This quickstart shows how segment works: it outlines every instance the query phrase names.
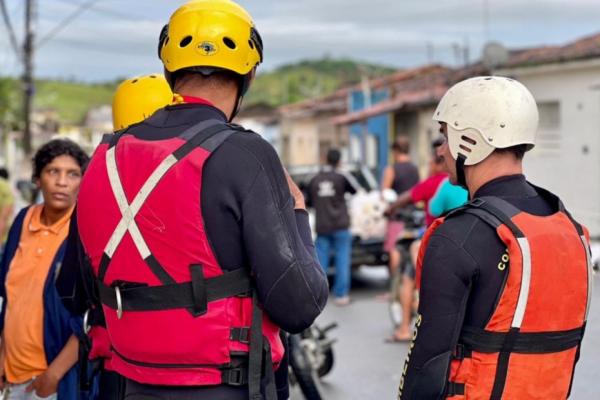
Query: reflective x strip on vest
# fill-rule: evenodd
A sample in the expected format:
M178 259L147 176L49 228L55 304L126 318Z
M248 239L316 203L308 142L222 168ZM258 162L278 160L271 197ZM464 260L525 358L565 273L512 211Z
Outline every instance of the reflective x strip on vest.
M130 205L128 202L122 184L120 180L116 163L115 146L109 149L106 154L106 158L108 174L112 191L118 204L122 217L106 246L105 253L111 258L124 237L126 232L129 231L135 245L144 260L151 255L151 253L135 221L135 217L143 205L145 201L161 179L171 167L177 163L177 159L172 154L165 158L153 172L144 184Z
M174 281L153 257L151 252L142 235L135 221L135 217L152 191L165 174L180 160L196 148L200 146L212 153L233 132L230 126L217 120L205 120L187 129L179 137L186 141L171 154L164 159L152 173L133 200L131 204L128 203L119 175L116 160L116 145L120 137L113 136L113 144L106 153L106 166L110 184L122 216L120 221L105 247L104 254L99 267L98 277L103 281L108 264L124 237L125 233L129 231L135 246L142 257L148 264L158 278L164 283L174 283Z

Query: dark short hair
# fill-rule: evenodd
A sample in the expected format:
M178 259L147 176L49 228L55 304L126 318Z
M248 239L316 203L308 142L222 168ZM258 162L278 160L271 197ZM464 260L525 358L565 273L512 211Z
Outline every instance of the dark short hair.
M405 154L409 154L410 150L410 142L408 138L403 136L399 136L401 137L397 137L391 147L393 151L400 152L398 153Z
M533 147L532 146L528 144L522 144L518 145L505 148L497 148L493 151L499 154L506 153L510 153L514 155L517 160L521 160L524 158L524 154L529 150Z
M436 164L441 164L443 161L443 157L439 156L437 153L437 149L445 143L445 139L443 138L438 138L433 141L431 146L432 156Z
M88 155L74 142L68 139L54 139L43 145L36 153L33 158L33 179L40 178L42 170L57 157L64 155L70 156L75 159L83 173L87 166L89 159Z
M217 87L221 87L230 84L240 85L242 76L232 71L221 69L216 70L214 69L208 69L205 71L201 69L195 70L191 68L189 69L185 69L174 72L170 72L165 69L165 75L173 91L175 91L180 81L187 80L201 81L204 85L211 85Z
M10 179L9 178L9 174L8 170L4 167L0 167L0 177L6 180Z
M326 161L327 159L327 164L331 166L335 166L339 164L341 158L341 154L339 150L335 149L331 149L327 151Z

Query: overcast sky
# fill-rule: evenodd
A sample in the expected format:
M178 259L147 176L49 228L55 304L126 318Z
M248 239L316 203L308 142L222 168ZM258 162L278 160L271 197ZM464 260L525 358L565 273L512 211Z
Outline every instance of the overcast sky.
M260 67L266 70L298 60L325 56L346 57L398 67L418 66L431 61L455 65L458 61L454 47L469 43L471 60L478 58L485 41L498 41L511 48L563 44L581 37L600 32L600 0L282 0L239 0L253 16L265 43L265 63ZM156 54L156 44L159 31L170 15L184 0L98 0L64 29L37 50L34 71L41 77L73 77L80 80L99 81L162 70ZM77 8L90 0L38 0L37 39L41 39ZM4 25L0 22L0 75L18 75L22 67L10 47ZM24 0L5 0L20 42L22 40ZM488 3L489 23L486 30L484 5Z

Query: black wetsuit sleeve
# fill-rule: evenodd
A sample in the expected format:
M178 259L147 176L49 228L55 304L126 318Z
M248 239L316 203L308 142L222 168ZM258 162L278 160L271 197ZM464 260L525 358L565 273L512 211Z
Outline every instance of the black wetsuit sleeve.
M286 331L292 333L297 333L309 327L325 306L328 294L328 287L326 277L320 266L314 250L307 212L303 210L294 210L294 200L289 190L282 166L274 150L269 146L268 154L254 180L242 203L242 234L247 257L258 287L259 300L272 321Z
M73 314L80 315L84 313L88 307L88 301L85 284L83 280L82 269L83 268L82 259L84 259L83 247L80 240L77 227L76 208L71 217L65 252L61 268L56 281L55 285L64 306Z
M452 352L456 346L463 321L472 282L478 265L469 253L451 239L436 232L431 238L425 253L422 270L419 311L413 346L406 359L399 390L399 399L405 400L412 399L426 400L443 398L448 376Z

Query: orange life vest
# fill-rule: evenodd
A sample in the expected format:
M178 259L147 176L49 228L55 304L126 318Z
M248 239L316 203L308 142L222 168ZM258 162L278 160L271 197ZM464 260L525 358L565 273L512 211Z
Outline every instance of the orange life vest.
M475 199L446 218L462 213L473 214L493 227L508 249L508 259L502 261L498 268L508 268L503 288L494 311L485 328L463 326L452 360L445 398L456 399L543 399L548 400L568 398L589 310L592 278L588 231L569 216L560 200L556 199L559 211L552 215L544 217L528 214L519 210L504 200L494 197L484 197ZM422 263L429 239L445 219L438 219L429 229L424 237L417 264L417 285L420 284Z

